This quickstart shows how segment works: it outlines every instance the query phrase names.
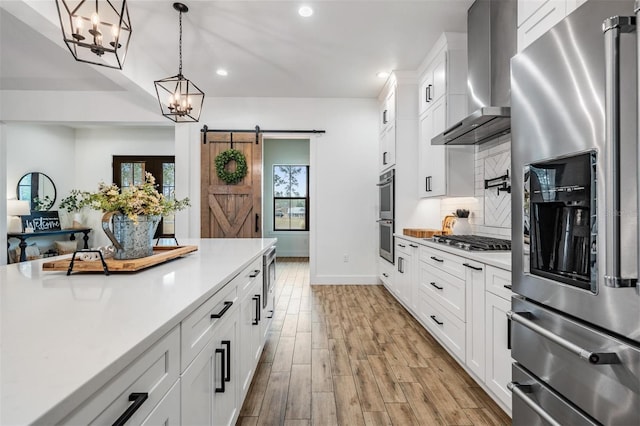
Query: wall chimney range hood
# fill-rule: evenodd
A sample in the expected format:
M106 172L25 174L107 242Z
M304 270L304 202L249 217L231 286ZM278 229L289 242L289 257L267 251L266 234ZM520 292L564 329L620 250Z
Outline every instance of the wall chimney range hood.
M484 143L510 132L510 59L516 52L516 2L511 0L478 0L468 9L468 78L467 82L468 110L474 112L431 140L432 145L470 145Z

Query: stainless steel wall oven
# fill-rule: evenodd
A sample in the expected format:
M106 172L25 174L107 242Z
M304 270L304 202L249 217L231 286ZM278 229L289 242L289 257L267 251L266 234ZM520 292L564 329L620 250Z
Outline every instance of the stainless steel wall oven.
M394 263L394 245L393 241L395 210L395 170L390 170L380 176L380 180L377 185L379 190L379 216L378 220L379 232L379 250L380 256L391 263Z
M513 392L513 425L621 425L640 424L640 289L638 285L638 119L638 50L635 10L640 9L640 3L629 0L590 0L513 58L511 64L512 102L512 168L515 172L512 181L512 288L515 293L509 315L513 359L513 380L508 386Z

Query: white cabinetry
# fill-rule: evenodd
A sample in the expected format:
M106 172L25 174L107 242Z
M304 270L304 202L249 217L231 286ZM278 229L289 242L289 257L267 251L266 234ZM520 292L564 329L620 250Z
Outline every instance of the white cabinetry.
M242 293L244 296L240 306L240 331L242 339L242 343L240 356L242 377L240 378L241 386L241 397L244 398L248 390L262 351L263 339L261 325L262 319L262 281L261 283L262 274L259 274Z
M92 396L63 420L60 424L67 425L112 424L120 420L130 425L141 424L154 411L160 411L168 413L165 417L175 418L175 407L170 406L173 400L163 398L178 381L180 370L180 327L176 327L162 338L136 360L128 366L107 385ZM170 404L165 407L159 404Z
M468 260L464 260L463 265L466 269L465 273L466 291L467 330L466 337L466 354L465 361L468 368L471 369L480 380L485 380L485 314L484 310L485 306L485 265Z
M228 309L222 316L216 327L213 336L182 375L181 382L182 406L181 404L182 424L187 425L229 425L234 423L239 410L238 397L238 363L239 358L238 331L238 309L237 305Z
M418 254L417 251L418 245L401 238L396 238L396 256L395 289L395 293L402 303L411 311L416 312L418 304L414 296L414 292L417 287L417 267L416 262Z
M587 1L585 0L518 0L518 30L517 39L518 51L521 51L563 19L577 8Z
M511 380L511 369L512 359L508 339L509 325L505 313L510 310L511 302L511 272L489 266L487 266L487 285L485 314L486 318L486 376L485 383L495 396L507 407L511 410L511 393L506 386Z
M379 277L383 284L391 293L395 293L395 288L394 265L381 257L379 259Z
M418 92L419 113L418 184L418 197L455 196L472 196L474 189L473 165L474 157L474 147L448 147L431 145L431 139L444 131L466 115L466 77L467 69L466 46L466 34L444 33L436 43L423 63Z
M396 161L396 93L397 83L394 75L392 74L387 82L380 97L380 114L379 118L380 128L379 153L379 170L384 171L389 169L395 165Z

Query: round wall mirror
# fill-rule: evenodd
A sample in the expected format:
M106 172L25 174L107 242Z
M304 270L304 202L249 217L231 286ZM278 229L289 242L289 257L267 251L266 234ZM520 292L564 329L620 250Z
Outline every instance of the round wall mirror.
M19 181L17 187L17 198L20 200L29 201L31 210L34 211L45 211L52 208L56 199L56 188L50 177L43 173L37 172L32 172L24 175Z

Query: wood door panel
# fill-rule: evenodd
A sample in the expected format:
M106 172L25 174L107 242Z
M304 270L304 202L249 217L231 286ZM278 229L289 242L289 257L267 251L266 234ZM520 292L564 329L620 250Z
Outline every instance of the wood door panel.
M262 188L262 135L258 135L256 140L256 133L206 133L203 137L201 153L201 238L248 238L261 237L262 202L261 198ZM242 152L246 159L248 171L246 176L237 184L229 185L219 179L216 172L215 161L216 156L232 147Z

